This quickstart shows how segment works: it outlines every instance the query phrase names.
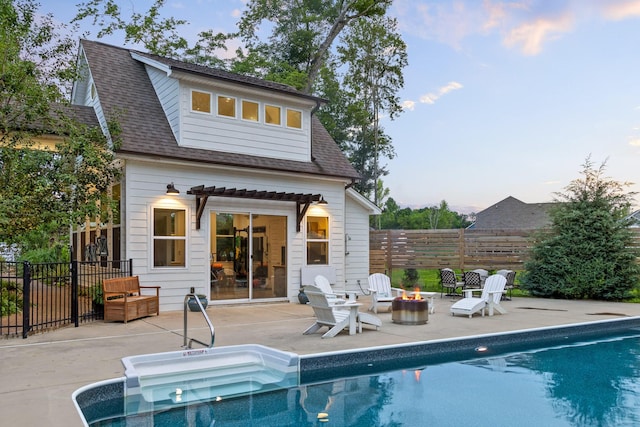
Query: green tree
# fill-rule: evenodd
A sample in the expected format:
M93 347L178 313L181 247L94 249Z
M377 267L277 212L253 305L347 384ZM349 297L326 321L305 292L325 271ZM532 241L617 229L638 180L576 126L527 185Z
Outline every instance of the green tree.
M77 14L72 22L77 22L87 19L91 20L92 24L100 28L97 34L97 38L105 37L119 31L123 31L125 43L142 44L148 51L159 55L175 57L179 55L191 55L197 58L202 55L201 62L205 62L207 47L211 49L215 39L218 41L217 47L223 46L219 35L214 35L209 32L203 32L210 38L209 45L201 44L197 50L190 50L186 39L180 35L179 27L188 24L188 21L171 18L163 18L160 14L166 0L156 0L145 13L132 11L130 17L124 17L117 1L113 0L91 0L78 5Z
M426 207L418 209L404 208L400 208L393 198L389 198L385 203L380 219L380 229L450 229L465 228L470 224L465 215L450 210L446 201L442 200L439 206Z
M388 170L380 162L381 157L392 159L395 155L391 139L380 124L380 116L386 116L393 121L402 111L398 92L404 86L403 71L408 62L407 58L406 45L398 33L396 20L385 16L375 16L359 20L346 30L337 49L339 62L345 64L346 68L343 85L348 94L352 105L361 105L363 110L358 123L352 123L352 137L346 151L347 156L363 178L356 186L360 193L370 198L377 204L381 203L379 187L381 177L388 174Z
M531 260L525 264L526 273L522 278L522 287L535 296L576 299L584 298L608 300L620 300L628 297L631 290L637 287L640 275L640 270L636 261L639 252L631 246L632 236L628 227L629 223L627 219L635 193L624 191L631 183L615 181L604 176L606 161L597 169L588 157L583 165L582 177L571 182L563 192L556 195L557 206L550 211L552 224L549 230L540 235L532 251Z
M100 206L108 206L109 200L105 198L106 190L120 173L114 163L113 149L118 143L117 123L110 123L111 139L107 139L98 126L90 127L76 120L73 107L63 104L72 82L78 71L75 66L75 41L69 36L60 36L74 30L60 24L55 24L52 16L40 16L37 12L37 4L30 0L20 1L0 0L0 53L3 59L0 67L0 242L17 243L28 250L55 246L60 242L68 242L69 227L73 224L83 222L86 216L95 216ZM57 136L54 146L42 147L37 139L45 134Z
M269 58L268 63L277 68L284 64L283 70L287 72L287 66L306 75L304 87L298 87L306 93L313 93L315 84L321 71L330 55L331 50L342 31L353 23L368 17L383 16L390 5L392 0L250 0L238 26L239 30L237 34L250 51L262 52ZM266 22L274 25L270 37L265 41L257 34Z

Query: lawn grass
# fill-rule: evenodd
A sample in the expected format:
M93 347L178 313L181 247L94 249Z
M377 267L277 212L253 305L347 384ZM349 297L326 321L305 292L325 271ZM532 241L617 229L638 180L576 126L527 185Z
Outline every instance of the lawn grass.
M409 290L414 290L416 286L420 287L421 291L432 292L440 292L441 290L439 270L417 269L419 277L417 284L403 284L404 269L395 269L392 274L391 281L393 287ZM521 272L517 272L515 282L516 287L512 290L512 296L521 297L528 297L529 293L518 288L519 283L518 276ZM638 296L638 300L640 303L640 293ZM461 273L457 269L456 273Z
M421 291L432 292L441 292L441 288L439 278L439 270L417 269L419 277L417 284L416 285L420 287ZM391 279L392 285L393 287L405 289L411 291L415 289L415 285L411 284L404 285L403 281L404 269L397 269L393 271ZM512 290L512 296L517 297L530 297L530 294L526 291L519 288L519 276L522 272L518 271L516 275L515 284L516 287ZM631 297L623 302L634 303L640 303L640 289L632 289L630 293ZM459 270L454 270L458 273L462 272Z

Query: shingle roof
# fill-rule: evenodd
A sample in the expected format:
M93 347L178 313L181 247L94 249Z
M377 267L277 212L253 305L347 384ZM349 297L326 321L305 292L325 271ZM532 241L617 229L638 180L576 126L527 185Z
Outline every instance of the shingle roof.
M145 52L130 50L137 54L156 61L169 67L173 70L177 70L189 73L197 74L202 76L249 86L285 93L321 102L325 102L320 98L303 93L288 85L261 79L252 76L248 76L210 67L181 61Z
M350 179L360 179L359 175L316 117L312 117L312 153L314 158L313 162L305 162L267 158L226 152L180 147L175 138L143 64L132 58L131 53L141 54L140 52L92 41L82 40L81 44L88 62L102 107L108 118L115 118L119 121L122 131L122 144L117 153L142 155L152 158L166 158L203 163L336 177ZM235 82L261 86L266 89L282 91L299 96L310 97L286 86L173 60L162 58L163 63L169 66L200 73L214 79L229 79L235 76ZM150 58L160 60L158 56L146 54Z
M46 133L51 133L57 135L65 134L67 130L59 126L59 119L62 117L68 117L73 119L82 124L92 127L100 126L94 110L92 107L77 105L72 105L55 103L50 105L48 117L36 119L27 123L22 123L18 120L12 123L15 129Z
M525 203L511 196L503 200L476 214L476 220L472 228L475 229L536 229L543 228L550 225L550 219L548 213L549 208L555 205L554 203L539 203L531 204Z

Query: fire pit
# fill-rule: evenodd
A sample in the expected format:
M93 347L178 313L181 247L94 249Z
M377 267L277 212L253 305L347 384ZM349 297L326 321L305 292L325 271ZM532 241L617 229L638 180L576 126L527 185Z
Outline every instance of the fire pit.
M428 303L417 291L413 296L408 296L403 292L403 296L395 298L392 302L392 322L398 324L413 325L426 324L428 320Z

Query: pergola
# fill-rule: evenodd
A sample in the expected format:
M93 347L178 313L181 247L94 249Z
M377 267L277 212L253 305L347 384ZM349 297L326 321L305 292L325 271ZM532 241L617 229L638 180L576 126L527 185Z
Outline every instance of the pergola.
M305 215L311 203L327 204L321 194L280 192L217 187L213 186L207 187L201 185L190 188L187 193L196 197L196 229L200 229L201 219L206 204L209 197L218 197L241 198L257 200L266 200L288 202L296 202L296 207L297 218L296 229L298 233L301 228L301 222Z

